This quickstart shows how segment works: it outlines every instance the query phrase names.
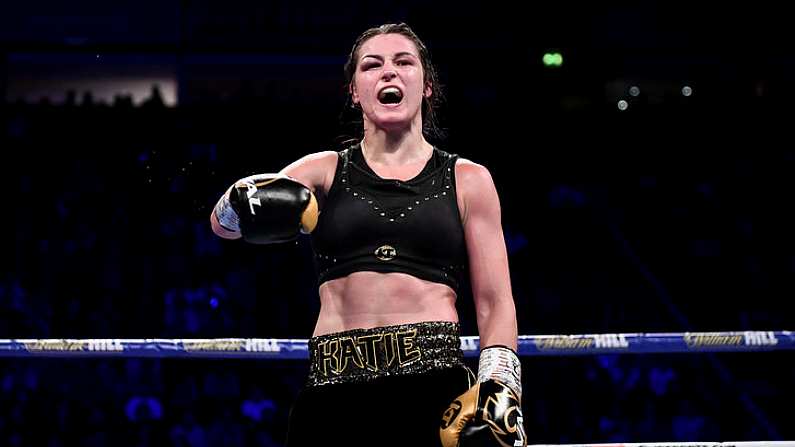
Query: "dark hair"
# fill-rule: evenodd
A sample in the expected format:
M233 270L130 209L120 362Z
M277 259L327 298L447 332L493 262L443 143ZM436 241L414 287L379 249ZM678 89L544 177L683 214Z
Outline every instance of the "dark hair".
M406 23L398 24L386 24L368 29L357 38L352 48L344 67L344 71L346 80L345 89L348 94L346 102L346 110L353 107L349 93L351 89L357 65L359 49L364 42L374 36L386 34L401 34L413 42L418 51L424 74L424 86L432 85L432 93L430 97L423 97L422 104L423 134L430 139L441 139L445 137L437 122L436 111L444 98L436 70L431 61L430 54L426 46Z

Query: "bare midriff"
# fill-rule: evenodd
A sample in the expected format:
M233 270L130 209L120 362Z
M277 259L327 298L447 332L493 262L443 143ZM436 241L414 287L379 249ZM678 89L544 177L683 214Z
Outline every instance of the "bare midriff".
M365 329L370 328L428 321L458 321L455 305L456 294L449 286L439 283L423 280L404 273L384 273L365 271L353 273L345 277L331 280L322 284L319 289L321 308L313 336L315 336L361 328Z

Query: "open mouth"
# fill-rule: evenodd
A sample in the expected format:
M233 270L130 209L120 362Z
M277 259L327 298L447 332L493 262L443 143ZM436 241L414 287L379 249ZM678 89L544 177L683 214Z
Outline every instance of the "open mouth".
M396 104L400 103L403 97L401 90L396 87L386 87L380 91L378 95L378 99L381 104Z

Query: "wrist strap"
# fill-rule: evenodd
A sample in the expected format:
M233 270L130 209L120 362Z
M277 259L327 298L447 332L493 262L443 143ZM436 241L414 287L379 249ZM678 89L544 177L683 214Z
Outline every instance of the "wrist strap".
M233 209L229 200L229 190L218 201L214 209L216 217L220 225L226 229L233 232L238 232L240 231L238 214Z
M521 399L521 363L516 353L509 348L502 346L490 346L482 350L479 359L478 378L478 382L484 382L490 380L497 380L509 388Z

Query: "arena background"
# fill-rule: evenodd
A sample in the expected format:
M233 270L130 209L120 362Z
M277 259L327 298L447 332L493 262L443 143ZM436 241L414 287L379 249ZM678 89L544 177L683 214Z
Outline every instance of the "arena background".
M380 1L368 2L158 0L65 2L42 0L4 3L0 17L0 91L3 97L1 182L5 198L0 279L0 338L208 338L213 337L308 338L319 307L309 239L281 246L251 246L214 237L207 218L219 194L235 179L256 172L274 172L306 153L336 148L351 134L341 68L356 36L370 26L406 20L425 41L439 70L446 97L440 115L448 136L437 145L489 167L500 193L520 334L792 330L795 262L793 203L795 155L791 134L795 52L791 22L777 2L682 2L545 3ZM0 446L97 446L278 446L283 444L287 411L308 367L302 360L65 359L2 358L0 362ZM791 351L760 353L614 355L523 358L525 419L530 443L792 439L795 366ZM457 300L466 334L475 334L471 297L467 291Z

